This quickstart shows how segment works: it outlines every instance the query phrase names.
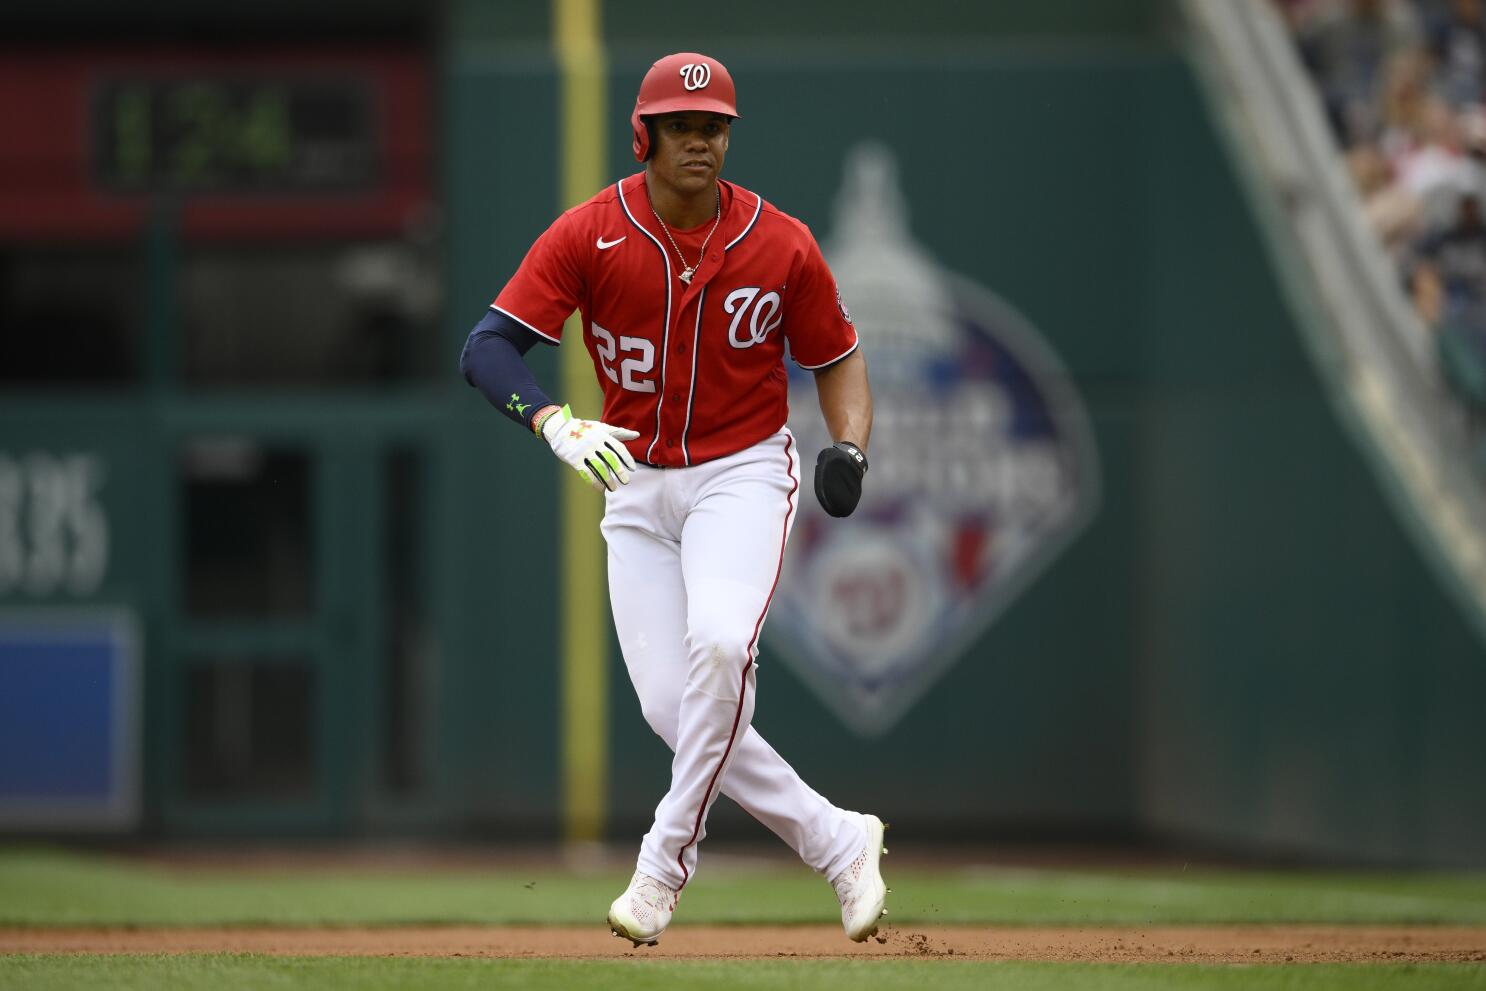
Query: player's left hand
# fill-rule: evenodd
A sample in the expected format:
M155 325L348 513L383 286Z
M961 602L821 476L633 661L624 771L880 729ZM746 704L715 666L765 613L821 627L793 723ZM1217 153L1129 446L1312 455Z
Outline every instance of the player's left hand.
M598 491L613 491L630 480L630 472L636 468L636 463L623 442L638 439L639 435L636 431L614 426L598 421L573 418L569 407L565 405L541 424L542 434L558 457L576 470L580 477Z
M817 458L814 481L817 499L828 514L838 518L850 516L860 500L863 477L869 468L866 456L854 443L843 441L821 451Z

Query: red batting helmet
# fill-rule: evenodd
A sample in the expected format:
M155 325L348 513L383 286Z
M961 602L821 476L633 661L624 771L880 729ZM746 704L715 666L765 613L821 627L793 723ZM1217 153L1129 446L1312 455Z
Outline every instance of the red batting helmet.
M649 135L643 117L685 111L705 111L737 118L735 86L728 70L717 60L698 53L676 53L658 60L649 69L641 83L631 121L634 134L633 150L637 160L644 161L650 156Z

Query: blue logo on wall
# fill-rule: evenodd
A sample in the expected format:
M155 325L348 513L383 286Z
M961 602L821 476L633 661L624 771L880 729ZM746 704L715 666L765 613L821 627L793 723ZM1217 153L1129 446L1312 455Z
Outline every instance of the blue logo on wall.
M867 356L874 397L874 423L863 502L851 518L833 521L806 492L801 499L784 571L765 631L773 646L850 728L865 736L887 731L1088 522L1098 505L1099 477L1093 437L1081 400L1061 362L1027 320L991 291L940 266L912 237L893 155L879 145L860 145L849 154L832 237L826 251ZM831 443L818 409L812 376L791 363L791 425L802 452L813 452Z

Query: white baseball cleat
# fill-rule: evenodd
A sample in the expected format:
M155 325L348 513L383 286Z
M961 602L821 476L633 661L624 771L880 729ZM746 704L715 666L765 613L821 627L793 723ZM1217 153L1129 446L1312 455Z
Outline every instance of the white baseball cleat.
M887 913L884 907L887 889L880 870L880 857L888 852L883 844L886 826L875 815L864 815L867 837L865 845L856 859L831 882L841 906L843 928L852 941L863 942L878 932L879 922Z
M657 944L659 935L667 928L677 903L678 892L655 878L637 871L633 876L626 891L612 903L608 916L608 923L614 935L631 940L635 946Z

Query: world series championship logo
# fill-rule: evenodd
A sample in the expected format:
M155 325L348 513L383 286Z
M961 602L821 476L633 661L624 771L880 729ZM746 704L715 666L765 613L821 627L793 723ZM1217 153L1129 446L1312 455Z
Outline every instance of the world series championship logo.
M849 152L833 235L825 249L869 362L875 409L869 472L861 505L849 519L830 520L813 499L803 499L766 631L772 645L849 727L865 737L889 730L1093 517L1099 498L1099 468L1087 413L1062 363L1029 322L993 292L941 267L911 236L894 158L888 148L864 144ZM806 452L830 445L808 373L791 363L791 428Z

